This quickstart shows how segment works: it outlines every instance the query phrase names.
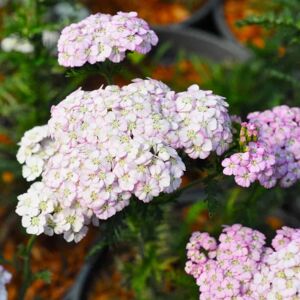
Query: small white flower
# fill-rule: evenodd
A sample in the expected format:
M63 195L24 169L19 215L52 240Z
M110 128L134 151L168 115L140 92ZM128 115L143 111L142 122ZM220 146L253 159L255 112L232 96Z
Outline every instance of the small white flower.
M18 41L17 38L12 36L13 37L8 37L3 39L1 42L1 46L2 50L6 52L10 52L14 50L16 46Z
M37 126L25 132L24 135L21 140L20 145L29 146L31 146L37 144L47 137L48 137L48 126L46 125L42 125L44 126Z
M17 45L15 48L16 51L19 52L26 54L31 53L34 51L34 47L33 46L30 42L25 40L21 40Z
M42 159L48 159L50 155L54 153L57 147L57 146L53 141L48 138L48 125L42 126L37 126L25 132L24 135L19 143L20 147L17 153L17 159L19 163L23 164L27 160L34 154L38 155Z
M31 156L33 157L29 157L26 161L26 163L23 167L22 172L23 177L28 181L32 181L34 180L41 175L42 171L43 171L44 161L40 158L36 156Z
M12 275L8 272L0 265L0 300L7 300L8 298L7 292L5 286L7 284L11 281Z
M39 213L39 199L37 194L32 192L28 192L24 194L18 196L18 200L19 200L16 210L16 213L21 216L25 216L26 215L30 217L37 216Z
M26 232L29 234L39 235L44 232L44 227L46 224L46 216L41 214L36 216L31 217L26 215L22 217L22 225L25 229L26 227Z
M15 51L20 52L25 54L34 52L34 48L32 44L27 40L19 37L15 35L13 35L3 39L1 42L1 47L4 52L8 52Z
M42 34L42 40L43 44L46 48L51 49L55 47L58 41L59 37L59 33L57 31L53 31L45 30Z
M64 232L70 231L70 230L75 233L77 233L81 230L84 225L84 217L77 211L73 209L64 209L63 211L59 213L56 219L56 224L57 222L58 226L62 228Z
M29 157L31 157L32 153L32 149L29 147L21 146L18 151L17 154L17 159L20 164L26 163L25 162Z
M87 226L83 226L80 230L79 232L74 232L70 230L64 233L64 239L68 242L70 242L74 240L75 243L77 243L83 239L86 235L88 231L88 227Z

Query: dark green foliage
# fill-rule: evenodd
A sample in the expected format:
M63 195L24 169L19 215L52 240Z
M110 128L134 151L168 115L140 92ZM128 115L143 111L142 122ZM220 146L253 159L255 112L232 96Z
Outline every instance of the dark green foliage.
M11 141L11 145L0 145L0 161L1 159L0 171L8 170L15 171L16 167L15 157L16 149L16 144L25 131L37 125L45 124L49 117L51 106L59 102L82 82L83 76L70 79L65 78L65 71L62 67L58 66L57 59L55 52L56 44L51 47L47 47L43 44L42 35L44 31L60 31L64 24L71 20L62 20L58 21L49 16L49 8L55 4L59 3L59 1L41 1L32 0L28 1L22 1L22 6L20 1L10 1L6 8L2 23L3 27L1 34L2 39L13 35L27 40L33 45L34 49L32 53L23 53L14 51L8 52L0 51L0 74L3 79L0 82L0 134L4 134L8 136Z

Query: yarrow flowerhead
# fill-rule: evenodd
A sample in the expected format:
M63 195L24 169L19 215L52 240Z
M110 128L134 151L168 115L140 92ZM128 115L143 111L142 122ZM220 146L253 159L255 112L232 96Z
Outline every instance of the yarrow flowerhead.
M80 67L87 63L94 64L97 62L102 62L109 60L115 63L121 62L125 57L127 51L134 51L145 54L149 52L153 46L158 43L158 38L145 21L137 17L137 12L132 12L126 13L118 11L117 15L102 14L100 13L92 15L77 23L72 24L63 29L58 42L58 60L60 65L67 67Z
M300 240L299 238L300 230L285 227L277 232L277 236L274 238L275 244L280 244L280 247L269 248L265 246L265 236L258 231L236 224L232 226L226 226L219 238L219 243L207 233L194 232L187 246L187 255L188 259L185 270L196 279L196 283L200 288L200 300L205 299L226 299L257 300L286 299L294 300L299 299L300 285Z
M295 300L300 299L300 230L283 227L282 229L277 231L277 234L272 243L274 250L269 250L269 254L265 256L264 261L259 271L254 276L250 289L253 299L257 299L270 300L274 299L291 300Z
M18 155L19 161L25 163L24 167L33 170L26 179L31 180L42 173L42 181L34 183L26 193L18 197L19 201L16 212L22 216L22 223L30 234L64 234L65 239L78 241L87 233L87 224L109 218L129 204L129 199L133 196L144 202L148 202L163 192L170 193L179 187L185 166L174 148L178 143L178 125L176 121L174 97L175 93L162 83L154 80L137 80L131 84L122 88L115 86L109 86L90 92L77 90L52 109L52 115L47 126L36 128L24 135ZM50 158L41 159L41 164L36 168L31 167L31 158L38 159L41 152L47 152L49 147L55 149ZM52 141L44 145L44 139Z
M258 142L258 130L254 124L242 123L241 125L239 145L241 152L235 153L222 161L222 165L224 168L223 173L229 176L233 176L237 184L244 187L249 187L254 181L258 180L263 186L267 188L271 187L273 183L272 179L273 171L273 167L275 163L275 157L264 142Z
M176 150L182 148L193 158L205 158L214 150L220 155L228 145L231 139L230 126L230 119L226 108L227 104L222 98L214 95L210 92L201 91L198 86L193 86L186 92L177 94L161 82L151 79L144 80L136 79L130 84L121 88L113 85L89 92L78 89L51 110L51 118L46 126L35 128L25 134L20 143L20 148L17 156L20 163L24 163L23 175L29 182L42 175L41 181L34 183L26 193L18 197L19 201L16 211L22 218L22 224L30 234L63 234L67 241L78 241L87 233L87 225L92 223L97 225L99 221L108 219L129 204L129 199L134 197L144 202L149 202L161 193L171 193L179 187L185 166Z
M11 281L12 275L3 268L4 267L0 265L0 300L7 300L7 293L6 288L5 286Z
M278 181L281 187L289 187L300 179L300 108L290 108L287 106L278 106L272 110L268 110L260 113L256 112L248 115L249 123L242 123L240 139L239 143L241 151L240 153L235 153L221 162L224 169L223 173L226 175L234 175L236 183L247 188L253 182L257 180L266 188L274 187Z
M186 153L193 159L199 158L204 159L208 157L211 152L216 152L219 156L227 149L232 141L231 125L231 121L227 111L228 104L224 100L224 98L213 94L211 91L200 90L197 85L193 85L185 92L178 93L176 99L176 112L178 117L179 127L180 148L183 148Z
M274 186L278 182L281 187L289 187L300 179L300 108L293 107L293 108L284 105L276 107L271 110L267 110L263 112L256 112L248 115L249 123L254 124L258 129L259 127L258 141L265 143L268 149L275 157L275 164L273 168L273 173L269 180L270 186Z

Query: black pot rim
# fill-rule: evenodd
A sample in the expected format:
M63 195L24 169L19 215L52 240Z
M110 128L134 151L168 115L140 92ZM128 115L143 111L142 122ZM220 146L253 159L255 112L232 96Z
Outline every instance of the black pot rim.
M251 56L251 52L246 48L237 43L209 33L208 32L196 29L183 27L159 27L161 28L156 28L156 32L161 40L162 42L167 41L173 44L174 48L179 50L181 48L185 50L213 60L221 62L221 61L226 60L243 61L248 60Z
M214 11L215 8L220 0L207 0L203 5L192 13L188 18L181 22L163 25L163 24L152 25L153 28L173 28L191 26L198 22L208 15L210 12Z
M213 14L213 18L216 25L221 35L226 39L234 43L240 47L244 49L247 49L250 53L250 50L237 39L229 27L227 22L226 21L224 11L224 2L227 0L222 0L218 2L218 4L214 7Z

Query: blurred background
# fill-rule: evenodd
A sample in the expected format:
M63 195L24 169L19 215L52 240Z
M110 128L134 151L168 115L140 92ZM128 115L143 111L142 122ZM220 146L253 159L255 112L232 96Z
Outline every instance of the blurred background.
M163 81L176 91L180 91L195 83L227 98L231 113L245 117L249 112L267 109L282 104L299 107L300 23L300 0L146 0L90 0L74 1L38 0L0 0L0 229L0 260L17 259L21 254L19 245L28 239L21 226L20 219L14 212L18 195L26 191L28 185L21 176L21 168L16 160L17 144L25 131L37 125L44 125L49 118L50 108L79 86L88 90L99 88L104 82L101 77L82 73L72 76L57 64L56 45L61 29L72 22L77 22L91 14L99 12L112 14L118 11L137 11L155 30L161 39L158 46L148 57L131 52L115 80L116 84L123 85L138 77L143 78L148 76ZM204 191L194 190L182 196L182 200L179 204L160 212L165 218L160 218L154 213L156 225L150 234L143 221L143 213L136 218L135 225L147 237L145 259L141 260L136 251L136 232L132 231L118 246L85 258L99 236L99 230L93 230L79 245L69 244L58 238L40 237L33 249L32 267L34 271L46 269L53 273L47 284L40 280L35 281L28 293L28 299L91 299L95 300L156 299L197 299L198 291L191 278L184 274L185 244L193 230L205 230L213 233L220 232L220 225L238 222L261 230L270 236L274 235L274 230L284 225L299 227L299 186L284 190L278 189L264 190L256 185L248 189L237 188L229 178L218 187L212 186ZM200 176L208 163L196 163L185 176L183 185ZM17 299L20 280L19 270L11 270L14 274L13 282L8 287L9 299Z

